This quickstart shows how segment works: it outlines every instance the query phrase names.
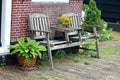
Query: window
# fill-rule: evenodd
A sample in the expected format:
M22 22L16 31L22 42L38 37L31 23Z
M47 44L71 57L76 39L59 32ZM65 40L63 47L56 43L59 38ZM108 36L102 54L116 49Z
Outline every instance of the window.
M41 4L44 3L42 4L47 3L69 3L69 0L32 0L33 3L39 3Z

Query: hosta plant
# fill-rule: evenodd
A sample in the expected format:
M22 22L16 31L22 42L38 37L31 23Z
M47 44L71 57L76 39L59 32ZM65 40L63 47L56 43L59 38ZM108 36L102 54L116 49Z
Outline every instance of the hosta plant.
M10 45L9 48L11 51L12 56L13 54L17 54L18 63L19 67L19 69L26 70L31 70L35 69L35 65L37 56L39 56L40 59L41 57L41 51L46 51L46 50L45 46L40 45L40 43L36 42L36 41L29 38L28 37L26 42L22 36L21 38L19 38L17 39L17 43L14 45Z
M22 57L28 58L32 57L35 58L36 56L40 56L38 57L41 58L41 51L46 51L46 50L45 46L40 45L40 43L36 42L36 41L29 38L28 37L26 43L23 37L20 38L19 39L18 37L17 42L19 42L14 45L10 45L9 48L12 52L10 53L13 54L18 54L20 56L24 56Z

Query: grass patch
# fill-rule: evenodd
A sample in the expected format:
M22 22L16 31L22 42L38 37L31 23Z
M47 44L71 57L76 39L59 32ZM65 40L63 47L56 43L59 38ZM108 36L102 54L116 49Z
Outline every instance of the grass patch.
M80 62L80 58L81 57L77 56L73 59L74 61L75 62Z
M85 60L84 65L89 65L90 64L87 60L86 62Z
M106 48L100 48L100 56L103 57L109 57L113 55L119 55L120 53L120 46L118 46L112 47L110 46Z
M36 70L43 71L48 67L48 60L37 59L36 66Z

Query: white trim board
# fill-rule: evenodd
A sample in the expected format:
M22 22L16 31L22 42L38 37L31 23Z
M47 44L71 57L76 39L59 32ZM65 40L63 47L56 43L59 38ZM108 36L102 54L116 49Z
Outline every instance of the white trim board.
M33 4L34 3L45 4L55 4L58 3L56 4L61 3L69 3L69 0L31 0Z
M1 40L2 46L0 48L0 55L4 55L9 54L8 46L10 45L10 38L11 24L11 16L12 4L12 0L2 0L2 15L1 19L2 17L1 22Z

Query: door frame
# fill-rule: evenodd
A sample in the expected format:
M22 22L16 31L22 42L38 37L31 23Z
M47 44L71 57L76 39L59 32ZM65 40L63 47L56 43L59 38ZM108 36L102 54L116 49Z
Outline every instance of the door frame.
M10 38L11 24L11 19L12 5L12 0L2 0L2 15L1 19L2 17L1 22L1 40L2 46L0 48L0 55L5 55L10 53L8 49L8 47L10 44Z

